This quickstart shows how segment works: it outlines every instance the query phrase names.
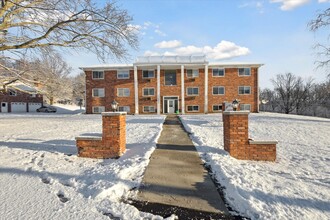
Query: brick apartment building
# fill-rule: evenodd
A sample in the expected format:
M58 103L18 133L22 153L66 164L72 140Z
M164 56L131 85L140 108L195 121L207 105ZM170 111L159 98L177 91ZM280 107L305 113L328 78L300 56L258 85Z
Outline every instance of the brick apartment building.
M139 57L136 62L130 65L124 64L103 65L86 67L80 67L84 70L86 77L86 113L100 113L104 111L111 111L111 101L116 100L119 104L119 111L126 111L132 114L169 114L178 112L183 114L190 113L209 113L222 112L222 102L231 102L235 99L240 99L240 110L249 110L252 112L258 112L258 68L263 64L236 64L210 63L206 61L204 56L149 56L145 57Z

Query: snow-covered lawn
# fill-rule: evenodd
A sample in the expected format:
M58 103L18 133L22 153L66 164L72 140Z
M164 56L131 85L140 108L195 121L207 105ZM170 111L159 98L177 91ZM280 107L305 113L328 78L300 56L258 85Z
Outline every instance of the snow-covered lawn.
M66 109L58 107L58 113L54 114L41 113L9 114L0 114L0 219L109 219L109 216L125 219L161 219L163 218L140 212L134 207L121 202L131 191L140 184L145 168L149 162L149 158L154 149L161 130L164 116L127 116L127 151L119 160L102 160L79 158L76 155L75 137L82 134L95 133L101 133L101 115L86 115L80 114L78 109ZM112 213L107 216L103 213Z
M181 117L186 129L192 133L191 137L201 156L206 163L211 166L216 178L225 188L225 196L228 202L242 215L255 219L330 219L330 120L321 118L267 113L250 114L249 129L250 137L259 140L265 139L267 140L274 139L279 141L277 148L277 162L259 162L239 160L230 157L228 153L223 149L223 131L221 114L203 115L186 115Z

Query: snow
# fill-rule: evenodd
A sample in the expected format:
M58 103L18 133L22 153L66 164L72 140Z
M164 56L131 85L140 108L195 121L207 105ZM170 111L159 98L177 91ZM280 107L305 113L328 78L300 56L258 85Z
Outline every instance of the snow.
M1 219L109 219L109 217L118 217L122 219L162 219L162 217L138 211L135 207L123 202L141 183L144 171L149 162L149 158L154 149L162 128L164 116L127 116L127 151L121 158L102 160L86 158L80 158L76 156L75 137L84 134L90 134L101 133L101 115L83 115L78 107L63 106L57 106L58 113L26 113L18 114L6 113L0 114L0 207Z
M198 151L203 160L211 167L216 179L225 187L225 197L228 203L239 213L252 219L330 219L330 120L321 118L269 113L261 113L249 115L249 135L256 140L278 140L276 162L262 162L239 160L231 157L223 148L222 114L200 115L186 115L180 117L184 125L189 132Z

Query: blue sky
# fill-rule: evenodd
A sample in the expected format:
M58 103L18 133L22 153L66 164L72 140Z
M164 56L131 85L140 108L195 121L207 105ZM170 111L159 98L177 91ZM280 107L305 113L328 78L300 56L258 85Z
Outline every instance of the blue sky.
M133 17L132 25L137 28L140 39L140 45L137 51L131 50L131 56L127 62L133 62L137 56L148 55L170 55L205 54L211 62L254 62L266 64L260 70L260 88L272 87L270 80L277 74L291 72L304 78L313 77L317 83L325 80L326 75L322 69L317 70L314 62L317 58L316 51L313 47L317 42L326 43L330 28L314 33L308 30L307 23L316 17L317 13L330 7L330 0L208 0L118 0L117 4L122 8L127 10ZM70 56L71 63L74 67L100 64L95 55L91 54ZM106 63L116 63L116 60L110 60Z

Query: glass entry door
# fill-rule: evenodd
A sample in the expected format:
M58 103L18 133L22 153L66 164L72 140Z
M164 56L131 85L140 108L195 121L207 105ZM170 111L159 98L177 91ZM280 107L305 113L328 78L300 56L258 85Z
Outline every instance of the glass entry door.
M175 111L175 101L173 100L168 100L168 112L169 114L173 114Z

